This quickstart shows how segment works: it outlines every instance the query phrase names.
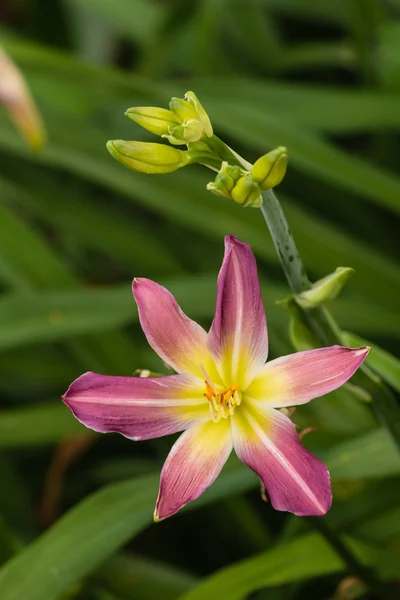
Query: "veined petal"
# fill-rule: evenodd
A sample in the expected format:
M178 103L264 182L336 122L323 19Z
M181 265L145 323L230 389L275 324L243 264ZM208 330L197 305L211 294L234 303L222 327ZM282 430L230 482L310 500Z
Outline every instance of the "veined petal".
M325 514L330 508L332 497L329 472L325 465L302 446L294 425L287 417L278 411L268 408L261 413L255 410L246 410L244 406L232 417L232 431L234 448L239 458L257 474L266 487L272 505L276 510L288 511L300 516L316 516Z
M246 391L247 396L276 408L303 404L317 397L327 394L344 384L354 373L362 363L368 354L370 349L366 346L355 349L337 346L299 352L273 360L265 365Z
M200 377L204 380L204 375L200 365L205 369L211 379L215 381L217 373L214 361L207 345L207 335L203 328L184 314L172 294L164 287L148 279L140 278L134 280L132 286L134 297L138 306L140 322L149 344L164 361L179 373L186 373Z
M239 241L233 236L225 236L225 255L218 279L218 290L215 316L209 334L209 345L216 361L223 381L227 385L237 382L242 389L246 387L265 362L268 352L268 341L265 312L263 306L257 272L256 261L249 245Z
M64 403L70 408L77 419L89 428L101 432L116 432L135 440L153 439L181 431L195 423L209 420L209 403L203 396L202 380L184 375L175 375L153 378L107 376L88 372L73 382L63 397Z
M167 458L161 473L160 488L155 510L154 517L157 521L173 515L189 502L198 498L216 479L229 456L232 449L231 427L228 419L224 419L217 423L211 422L193 426L186 430L176 442Z

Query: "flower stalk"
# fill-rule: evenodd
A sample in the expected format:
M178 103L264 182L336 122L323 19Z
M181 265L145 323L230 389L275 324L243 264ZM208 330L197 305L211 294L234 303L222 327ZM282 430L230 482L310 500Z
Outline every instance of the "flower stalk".
M312 285L308 278L302 261L282 208L276 195L273 190L267 190L263 192L264 203L260 208L269 230L282 267L289 285L294 295L300 294L305 291L311 289ZM374 399L373 406L379 420L387 428L400 451L400 409L390 389L385 385L383 381L364 366L359 371L354 377L354 384L366 390ZM342 344L341 333L333 318L325 308L319 307L308 309L299 307L303 312L310 328L322 344Z

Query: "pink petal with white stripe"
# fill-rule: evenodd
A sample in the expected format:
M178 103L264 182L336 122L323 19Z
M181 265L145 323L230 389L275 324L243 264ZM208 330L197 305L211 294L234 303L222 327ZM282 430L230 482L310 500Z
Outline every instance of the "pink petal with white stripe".
M233 432L233 444L238 457L258 475L265 486L272 505L277 510L288 511L300 516L316 516L325 514L331 506L332 497L329 472L325 465L302 446L294 425L285 415L273 409L266 409L263 414L253 409L247 410L243 408L238 415L236 412L232 420Z
M303 404L315 398L326 394L341 386L352 376L362 363L368 354L370 349L366 346L354 349L338 346L299 352L278 358L266 364L246 391L246 396L276 408Z
M174 514L189 502L196 499L215 481L232 450L231 428L228 420L223 419L218 423L210 422L194 426L185 431L174 445L164 464L161 474L160 488L154 515L156 521L166 518Z
M140 278L134 280L132 286L134 297L138 306L140 322L148 342L155 352L169 365L179 373L187 373L205 379L200 364L204 367L211 378L218 377L215 365L207 344L207 335L203 328L184 314L172 294L164 287L148 279Z
M107 376L88 372L73 382L63 397L64 403L70 408L77 419L89 428L99 432L116 432L135 440L153 439L181 431L194 424L209 420L209 406L203 395L203 382L193 377L184 375L175 375L153 378Z
M265 363L268 352L268 339L265 313L262 301L255 258L249 245L241 242L233 236L225 236L225 255L218 279L218 290L215 316L209 334L209 346L216 360L220 373L225 385L231 385L236 382L242 390L249 384L257 371Z

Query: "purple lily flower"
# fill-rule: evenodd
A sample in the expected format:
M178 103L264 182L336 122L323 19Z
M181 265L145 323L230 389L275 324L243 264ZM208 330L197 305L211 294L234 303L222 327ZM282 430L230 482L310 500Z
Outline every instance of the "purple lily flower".
M101 432L118 432L132 440L146 440L184 431L172 448L162 469L159 493L154 514L155 521L169 517L202 494L214 482L234 447L239 458L259 476L266 488L273 508L301 515L323 515L329 510L332 499L329 472L324 464L302 446L293 422L278 409L302 404L336 389L349 379L367 356L369 347L354 349L336 346L294 353L266 363L268 351L268 336L255 259L249 245L239 241L232 235L225 238L225 255L218 279L218 292L215 316L209 333L183 313L171 293L155 282L143 278L133 280L133 293L138 306L141 325L149 343L161 358L178 373L155 378L120 377L86 373L71 384L63 399L79 421L91 429Z

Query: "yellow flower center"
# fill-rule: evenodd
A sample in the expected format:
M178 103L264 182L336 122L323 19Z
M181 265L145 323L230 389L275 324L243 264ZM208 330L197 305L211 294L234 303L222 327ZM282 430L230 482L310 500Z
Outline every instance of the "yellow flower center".
M236 383L218 392L215 390L210 382L205 380L206 391L204 395L209 402L211 418L215 422L219 422L221 418L227 418L233 414L236 407L240 405L241 401L241 396L238 390L238 384Z

